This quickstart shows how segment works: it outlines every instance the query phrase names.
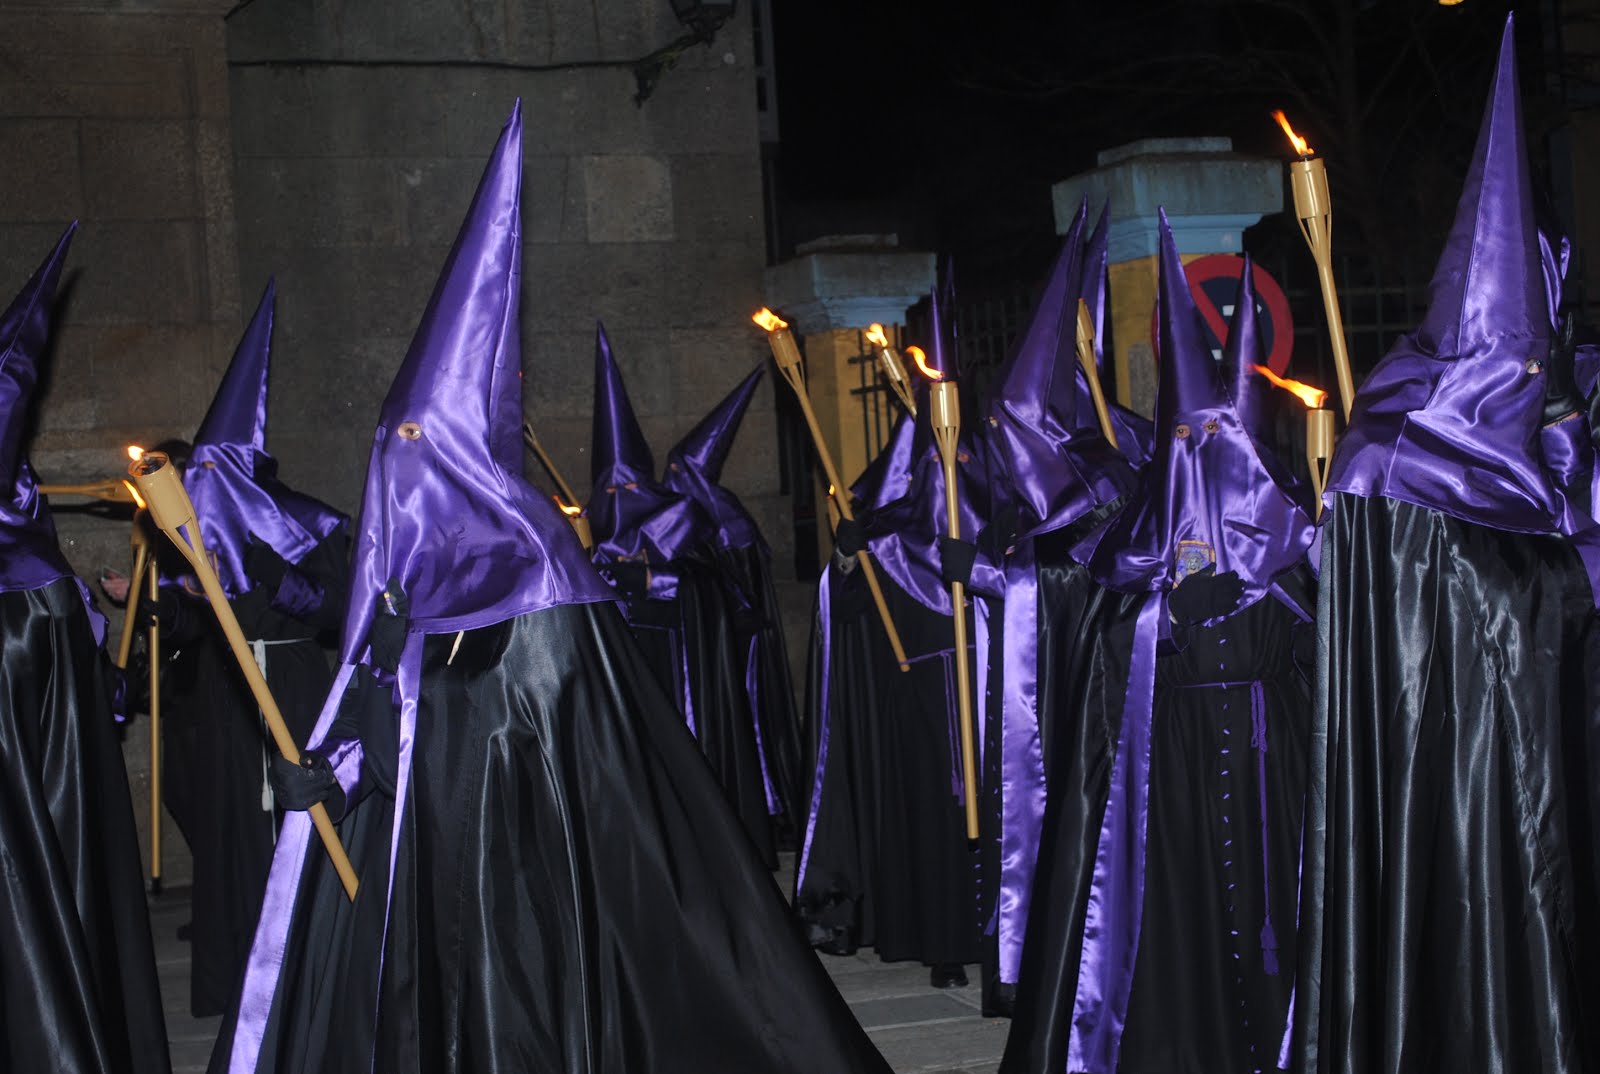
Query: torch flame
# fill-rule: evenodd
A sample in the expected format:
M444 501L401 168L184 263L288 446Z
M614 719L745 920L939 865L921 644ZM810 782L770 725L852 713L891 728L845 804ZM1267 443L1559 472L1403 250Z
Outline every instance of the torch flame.
M865 337L868 341L881 348L886 348L890 345L882 324L874 323L870 325Z
M1311 409L1321 409L1329 397L1327 392L1298 381L1279 376L1266 367L1258 364L1251 367L1268 379L1271 383L1292 393Z
M920 372L930 380L939 381L943 379L942 372L928 364L925 352L919 346L913 345L907 348L906 353L911 356Z
M1284 112L1279 109L1272 112L1273 117L1278 123L1289 139L1296 153L1303 158L1312 156L1312 150L1305 138L1296 133L1291 126Z
M553 496L552 498L563 514L569 517L575 517L581 514L582 508L575 505L569 505L564 502L557 496Z
M766 330L771 332L788 327L788 323L780 318L768 308L763 307L760 311L752 316L752 320Z
M122 483L130 495L138 508L143 509L146 507L146 503L134 484L130 481L124 479Z
M144 449L137 445L129 445L126 450L128 456L131 461L138 461L143 457Z

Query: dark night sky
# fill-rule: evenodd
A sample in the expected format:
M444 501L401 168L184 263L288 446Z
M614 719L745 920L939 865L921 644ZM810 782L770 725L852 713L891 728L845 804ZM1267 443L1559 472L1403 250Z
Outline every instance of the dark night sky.
M1267 112L1275 106L1303 116L1311 106L1293 101L1289 81L1315 106L1329 105L1340 57L1307 52L1297 19L1273 23L1263 0L1140 0L1134 3L1017 2L1009 5L953 0L894 3L875 0L782 0L774 13L781 133L778 167L784 238L789 243L822 233L897 230L904 244L952 252L971 269L962 279L1032 278L1054 249L1049 184L1093 166L1096 151L1142 137L1228 134L1239 151L1279 155L1284 145ZM1364 146L1345 146L1338 125L1311 135L1323 143L1334 178L1355 196L1360 176L1338 174L1358 154L1372 159L1371 184L1392 193L1383 211L1402 221L1432 220L1453 205L1456 186L1438 206L1436 190L1470 150L1506 2L1471 0L1449 10L1422 0L1351 0L1354 87L1382 85L1389 96L1360 127ZM1525 97L1540 86L1539 3L1517 11ZM1289 0L1322 21L1342 0ZM1539 127L1540 105L1534 102L1529 126Z

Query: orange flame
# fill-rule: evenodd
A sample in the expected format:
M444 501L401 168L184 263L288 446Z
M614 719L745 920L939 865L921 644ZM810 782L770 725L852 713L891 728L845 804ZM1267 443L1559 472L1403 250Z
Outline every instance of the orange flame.
M752 316L752 320L764 329L771 332L788 327L788 323L780 318L768 308L763 307L760 311Z
M126 450L128 456L131 461L139 461L142 457L144 453L144 449L137 445L129 445Z
M1267 378L1271 383L1292 393L1311 409L1321 409L1329 397L1327 392L1298 381L1279 376L1266 367L1258 364L1252 366L1253 370Z
M582 508L575 505L569 505L564 502L557 496L551 497L565 516L571 517L575 517L581 514Z
M877 323L872 323L864 337L870 342L881 348L887 348L890 344L882 325Z
M906 353L911 356L920 372L930 380L937 381L944 379L942 372L928 364L925 352L919 346L913 345L906 349Z
M1290 125L1284 112L1279 109L1272 112L1273 117L1278 123L1289 139L1296 153L1303 158L1312 156L1312 150L1305 138L1296 133Z
M130 481L124 479L122 483L129 493L138 508L143 509L146 507L146 503L137 490L136 486Z

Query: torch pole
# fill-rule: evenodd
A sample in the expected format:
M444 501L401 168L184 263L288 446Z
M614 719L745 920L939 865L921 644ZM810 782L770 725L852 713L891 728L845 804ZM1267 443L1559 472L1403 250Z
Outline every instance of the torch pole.
M1307 460L1315 496L1315 516L1318 521L1323 509L1322 495L1325 488L1334 448L1334 426L1332 412L1325 408L1307 409Z
M49 496L78 495L110 502L134 503L134 498L125 481L113 479L75 484L51 484L38 486L39 493Z
M1119 447L1116 435L1111 423L1108 407L1103 393L1094 352L1094 327L1086 302L1080 297L1077 308L1077 324L1076 345L1077 355L1086 377L1098 420L1104 437L1113 448Z
M1332 222L1331 203L1324 161L1314 157L1291 162L1288 167L1296 213L1305 239L1316 263L1332 346L1341 404L1345 421L1349 420L1355 392L1331 261L1331 238Z
M911 417L917 417L917 407L909 376L898 353L891 344L882 326L878 324L872 324L866 338L878 346L880 360L885 378Z
M163 453L148 452L131 465L129 473L148 505L154 521L188 561L199 580L280 752L289 763L299 765L301 755L255 660L208 557L198 519L175 468ZM359 881L325 807L320 801L308 810L348 897L354 901ZM179 532L187 527L187 537Z
M558 487L568 503L576 507L582 503L560 472L553 460L539 441L530 423L524 423L522 429L524 439Z
M975 841L979 836L975 754L964 584L952 581L950 585L956 666L956 684L967 837ZM956 479L957 448L960 428L959 391L955 381L941 380L932 385L929 398L931 423L941 458L943 471L948 534L954 540L960 540L959 502Z
M847 490L841 479L822 433L807 391L801 357L793 337L787 328L768 329L769 344L780 372L794 391L812 436L815 447L840 515L845 520L854 520ZM910 663L884 597L873 565L865 548L858 555L858 561L886 632L896 661L902 671L910 671Z
M150 870L152 894L160 894L162 890L162 829L161 804L162 745L159 677L160 665L160 629L157 622L152 622L148 628L150 764L151 768L150 789ZM146 554L145 569L148 575L147 594L153 605L159 601L159 572L155 555ZM135 591L142 581L136 574L130 582L130 592ZM131 616L136 609L130 608L128 612ZM145 545L141 544L141 551L147 551Z
M136 515L133 521L130 539L133 556L133 565L130 574L126 610L119 639L118 652L115 663L118 669L126 670L131 651L137 620L136 610L139 598L139 589L143 582L149 550L148 539L143 529L140 515Z

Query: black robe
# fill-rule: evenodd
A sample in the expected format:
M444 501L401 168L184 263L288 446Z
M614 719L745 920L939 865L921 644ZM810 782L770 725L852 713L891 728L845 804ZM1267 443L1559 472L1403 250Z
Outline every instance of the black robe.
M0 856L0 1069L16 1072L70 1071L74 1074L159 1074L171 1069L126 773L111 714L105 662L95 643L87 610L75 581L69 577L32 591L0 593Z
M387 1074L449 1074L492 1070L624 1074L639 1072L888 1072L886 1066L795 929L785 906L675 707L658 686L618 612L606 605L568 605L466 633L452 663L453 634L425 640L413 773L383 942L384 893L392 803L381 793L365 797L339 826L363 879L355 906L345 901L319 844L310 847L258 1071L383 1071ZM232 1025L220 1037L212 1069L225 1070Z
M181 603L176 622L163 622L163 651L171 656L163 676L163 801L185 837L193 856L190 1010L198 1018L226 1011L247 956L271 862L278 821L265 778L269 752L275 750L251 691L209 604L194 598ZM265 640L265 679L298 746L305 746L331 680L327 654L315 638L341 618L348 571L345 561L346 539L341 532L321 543L300 564L300 573L324 586L324 604L310 622L293 619L272 605L271 595L261 586L230 602L247 640Z
M795 905L813 945L831 954L847 954L868 945L885 961L914 960L932 965L977 963L981 954L976 843L968 842L960 779L951 618L927 609L880 569L879 581L912 667L900 671L859 567L847 574L831 566L821 582L829 587L831 638L813 637L808 705L813 801L798 871ZM823 642L827 642L827 678L823 677ZM969 639L975 638L969 605Z
M1600 1070L1600 898L1597 894L1595 848L1600 756L1594 595L1581 562L1564 539L1497 531L1396 501L1338 495L1324 529L1319 654L1305 840L1305 896L1294 1058L1298 1069L1322 1072L1571 1072Z
M1311 629L1270 594L1215 626L1192 628L1158 651L1152 727L1149 812L1140 932L1118 1069L1129 1074L1188 1074L1272 1068L1276 1061L1293 984L1299 848L1308 715L1307 680L1294 647ZM1144 597L1103 590L1071 561L1049 557L1041 567L1040 703L1049 772L1049 801L1003 1072L1065 1072L1096 853L1125 705L1135 625ZM1258 755L1253 731L1252 694L1258 681L1268 749ZM1309 601L1308 578L1299 571L1279 579L1303 608ZM1267 956L1262 934L1269 904L1276 944ZM1265 772L1266 824L1261 812Z

